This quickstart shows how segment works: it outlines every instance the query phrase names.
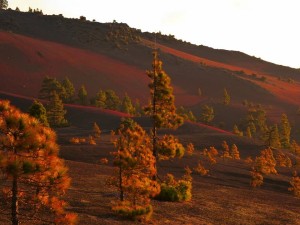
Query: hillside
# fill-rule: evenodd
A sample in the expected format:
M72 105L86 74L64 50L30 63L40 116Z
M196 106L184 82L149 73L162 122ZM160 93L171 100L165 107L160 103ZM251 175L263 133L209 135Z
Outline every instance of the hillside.
M42 78L47 75L60 78L67 76L74 82L76 88L85 83L92 97L101 88L113 88L122 95L126 92L134 98L140 98L142 102L147 101L147 78L144 73L151 66L151 52L154 45L154 34L143 33L138 30L130 28L125 24L113 23L104 24L74 19L66 19L61 16L46 16L30 13L25 13L8 10L0 13L1 45L1 74L6 74L10 76L2 81L6 91L33 96L37 95ZM171 77L175 90L178 105L194 105L208 98L218 100L222 97L222 92L225 87L229 90L233 101L239 103L245 99L255 103L274 105L286 108L284 103L297 105L300 97L299 88L300 71L262 61L241 53L214 49L202 46L195 46L175 39L171 36L157 35L157 46L161 51L161 57L164 63L164 68ZM197 96L197 88L201 88L204 94L202 99ZM264 76L267 82L261 82L259 78ZM294 83L287 83L288 78L293 79Z

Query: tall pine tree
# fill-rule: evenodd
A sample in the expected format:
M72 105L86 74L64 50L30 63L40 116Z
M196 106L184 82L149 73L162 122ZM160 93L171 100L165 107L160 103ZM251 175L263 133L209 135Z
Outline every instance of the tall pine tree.
M164 128L168 128L175 129L179 127L183 122L183 118L179 116L176 112L175 101L173 93L173 89L171 86L171 80L162 67L162 62L163 61L159 60L157 51L154 51L153 56L152 66L152 70L147 71L147 74L150 79L150 84L149 84L151 100L150 104L145 108L145 112L152 118L152 138L153 154L156 159L158 159L158 148L157 129ZM157 174L154 177L155 180L157 178ZM167 156L164 154L165 158Z
M47 223L61 222L58 224L74 224L76 215L68 215L63 208L64 203L61 198L70 183L70 179L63 161L58 156L58 146L56 143L56 134L50 129L40 124L38 120L26 114L22 113L7 101L0 101L0 167L1 179L4 179L7 188L8 198L6 198L8 206L0 210L6 212L10 207L11 214L11 225L17 225L21 223L27 224L31 224L35 221L44 224L46 219L51 219ZM51 214L47 213L47 218L43 218L41 211L45 206L54 213ZM31 211L33 216L28 216ZM26 221L27 217L31 220Z

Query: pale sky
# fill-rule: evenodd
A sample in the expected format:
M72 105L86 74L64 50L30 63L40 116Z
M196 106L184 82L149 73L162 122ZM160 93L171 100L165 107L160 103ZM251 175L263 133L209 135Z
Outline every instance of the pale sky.
M219 49L236 50L258 57L271 62L296 68L300 68L300 0L8 0L9 6L14 9L18 6L21 11L28 11L28 7L42 9L45 14L62 14L66 17L77 18L82 15L87 17L90 21L94 19L99 22L111 22L114 20L125 23L132 27L140 29L144 31L156 32L160 31L164 34L173 34L176 38L185 40L198 45L203 45Z

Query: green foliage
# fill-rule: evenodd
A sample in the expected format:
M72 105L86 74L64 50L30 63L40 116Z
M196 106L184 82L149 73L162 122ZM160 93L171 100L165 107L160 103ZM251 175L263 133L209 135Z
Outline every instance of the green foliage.
M46 100L50 100L53 95L54 92L56 92L60 98L61 99L65 99L66 93L65 89L64 88L58 80L57 82L57 79L46 76L43 80L42 84L41 89L39 92L39 98L42 99Z
M112 207L112 210L119 214L120 215L128 219L135 220L141 220L145 221L149 220L153 212L153 208L151 204L144 206L132 206L132 204L128 201L121 201Z
M95 103L96 106L104 109L105 107L106 109L106 93L100 89L98 93L97 94L96 98Z
M67 126L68 124L67 120L65 118L66 110L64 110L64 106L61 99L59 97L56 93L57 92L54 92L51 97L50 101L47 105L47 118L50 125L50 126L54 127L58 127Z
M231 101L230 95L228 93L226 88L224 88L223 99L224 106L225 105L229 105L230 103L230 99Z
M246 128L245 136L249 138L252 138L252 134L251 129L249 126Z
M267 148L267 149L261 151L260 156L255 158L255 163L254 167L255 171L256 171L263 174L277 174L277 172L275 168L277 163L274 157L273 152L271 148Z
M68 103L72 103L74 102L74 98L75 90L73 83L66 77L62 82L62 86L65 90L65 94L64 99L61 99L65 102Z
M214 112L213 107L207 106L209 105L204 105L203 107L202 105L200 118L201 122L202 122L206 124L209 124L214 118Z
M47 116L46 108L44 107L42 103L36 100L35 99L33 103L30 107L29 110L29 114L39 120L44 126L48 127L49 125L48 121Z
M145 109L146 114L150 115L153 119L156 128L171 128L175 129L183 123L183 119L176 113L175 100L173 93L173 89L171 86L171 80L162 67L162 61L158 57L157 52L154 52L153 56L152 70L146 72L151 81L149 85L151 97L151 102Z
M185 152L185 150L184 146L180 143L178 139L172 135L164 135L162 139L158 141L157 146L158 155L159 159L164 160L166 160L172 158L179 157L177 158L182 158Z
M128 49L125 47L131 43L136 43L140 41L140 38L138 30L131 28L128 25L124 24L120 24L115 21L113 23L109 25L110 27L109 31L107 32L105 36L105 40L112 43L113 46L118 48L121 49Z
M11 220L12 224L31 224L32 220L26 220L32 218L21 216L24 215L35 215L43 220L44 211L42 214L41 209L48 208L47 219L49 219L49 214L55 217L55 221L60 221L64 220L66 222L61 224L72 224L76 216L67 214L64 210L65 203L60 199L70 184L70 179L67 174L67 169L62 160L58 157L59 149L56 140L56 136L55 132L39 123L37 119L19 111L7 101L0 101L0 128L1 132L0 137L0 179L5 182L6 187L11 195L6 201L3 197L1 192L0 194L1 202L0 211L9 215L8 210L11 212ZM50 219L49 223L54 223L54 219Z
M282 114L280 128L280 141L283 148L289 148L290 146L290 141L291 127L286 114Z
M105 93L106 98L105 103L107 109L115 110L119 110L120 108L120 106L121 102L119 98L113 90L109 89L110 90L106 90Z
M182 105L181 108L180 106L177 110L178 115L179 115L186 121L191 121L196 122L197 120L192 111L190 110L185 109Z
M79 88L78 93L79 103L83 105L87 105L88 103L88 95L86 89L84 85L82 85L80 89Z
M155 161L156 160L152 153L150 138L142 128L135 122L131 119L123 119L117 132L117 136L113 135L112 140L117 150L112 154L115 156L114 160L114 164L118 169L118 173L114 178L116 187L118 188L120 195L120 202L128 201L129 207L125 207L126 210L124 212L124 205L121 207L123 211L121 212L118 207L119 203L117 205L117 211L122 213L129 212L132 216L131 212L135 214L137 209L141 209L150 205L150 198L158 194L160 190L158 183L151 178L156 174Z
M263 134L263 139L266 145L270 147L279 148L281 147L280 137L277 124L274 124L276 125L269 127L271 128L266 129L264 136Z
M160 194L156 197L156 199L164 201L178 202L187 201L191 200L192 195L191 192L192 186L192 182L187 180L182 179L177 181L175 180L173 175L171 174L167 174L167 178L161 185L161 190Z
M238 136L243 136L243 132L239 130L238 126L235 124L233 128L233 134L237 135Z
M3 9L7 9L8 5L8 1L6 0L0 0L0 10Z
M125 95L122 102L121 107L121 111L128 114L133 115L135 115L136 111L135 113L135 107L134 107L130 98L126 93Z

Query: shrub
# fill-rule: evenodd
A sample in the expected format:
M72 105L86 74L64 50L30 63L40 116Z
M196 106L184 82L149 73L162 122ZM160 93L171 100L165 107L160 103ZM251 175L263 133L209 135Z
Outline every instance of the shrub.
M156 197L156 199L164 201L178 202L187 201L191 200L192 195L191 192L192 186L192 182L187 180L182 179L178 181L175 180L173 175L171 174L167 174L167 179L161 185L161 190L160 194Z
M189 143L186 148L186 153L191 156L192 155L193 155L195 149L193 144L191 143Z
M126 218L134 220L144 220L146 221L150 219L153 212L153 209L151 205L150 204L145 206L135 206L130 203L132 202L126 201L118 201L111 209L120 215L125 217Z
M69 141L71 142L69 143L76 144L80 144L80 142L79 138L75 137L72 137Z
M252 171L250 171L251 179L250 185L255 188L256 187L258 187L262 185L263 183L263 178L262 174L253 168L252 167Z
M89 136L89 144L92 145L96 145L96 141L94 140L93 136Z
M287 189L290 191L293 191L293 193L295 196L300 198L300 177L295 173L291 181L290 182L291 187Z
M201 163L200 161L199 161L196 167L193 169L194 171L202 176L204 176L208 174L209 170L205 169L205 168Z
M109 163L107 162L109 162L107 158L102 158L99 160L100 164L101 164L105 165Z
M246 162L244 163L251 164L253 163L253 158L252 160L251 156L248 156L244 161Z

